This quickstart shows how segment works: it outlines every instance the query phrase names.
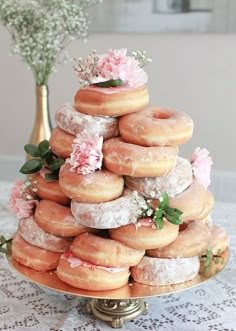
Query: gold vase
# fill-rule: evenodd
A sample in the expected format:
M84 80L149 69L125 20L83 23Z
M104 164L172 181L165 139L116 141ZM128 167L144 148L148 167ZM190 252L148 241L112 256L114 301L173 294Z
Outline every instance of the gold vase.
M30 136L29 143L30 144L38 145L42 140L49 140L51 134L52 128L49 111L49 99L48 86L46 85L36 85L36 112L35 114L34 125Z

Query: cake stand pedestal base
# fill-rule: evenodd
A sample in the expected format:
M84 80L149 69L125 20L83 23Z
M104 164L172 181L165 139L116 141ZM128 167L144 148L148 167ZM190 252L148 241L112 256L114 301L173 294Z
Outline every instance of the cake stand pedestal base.
M141 299L127 299L123 300L105 299L92 299L87 306L87 311L92 314L96 317L102 320L107 322L111 322L112 328L122 328L125 321L134 319L135 318L142 314L147 314L148 310L148 304Z

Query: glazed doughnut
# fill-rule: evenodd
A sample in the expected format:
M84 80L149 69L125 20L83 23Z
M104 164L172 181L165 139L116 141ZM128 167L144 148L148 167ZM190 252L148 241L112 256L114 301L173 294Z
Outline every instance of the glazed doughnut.
M37 247L28 243L23 239L19 233L16 233L12 241L11 251L12 253L12 258L18 262L23 265L39 271L45 271L54 269L57 267L58 263L61 253L57 252L54 252Z
M78 223L71 213L70 208L59 204L53 201L47 200L43 199L45 200L41 200L37 206L35 213L35 220L38 225L45 231L55 235L66 237L76 236L81 233L89 231L95 231Z
M159 146L151 147L146 147L130 144L125 142L120 138L113 138L108 140L103 143L103 161L106 168L111 171L118 174L123 175L127 175L137 177L151 177L160 176L167 173L171 171L175 165L178 151L178 148L174 147L157 147Z
M210 238L209 247L211 248L213 255L218 255L225 251L228 246L229 242L228 236L225 230L221 226L213 224L212 227L208 228L210 229Z
M93 136L103 136L104 140L114 137L118 136L118 119L113 117L103 116L95 116L87 115L75 110L75 108L71 105L62 105L56 112L55 117L55 121L58 127L67 132L75 136L79 133L82 134L82 133L89 134Z
M131 268L131 274L134 281L145 284L154 286L163 285L176 284L191 280L198 274L200 268L200 264L198 256L191 257L187 258L165 259L159 258L155 258L144 256L140 263L138 265Z
M164 191L170 196L174 196L184 191L191 183L193 178L191 165L189 161L181 157L177 157L177 161L175 167L167 174L161 176L155 177L137 177L125 176L125 184L129 189L138 191L141 194L147 198L158 199Z
M99 203L109 201L115 199L121 195L123 190L124 184L124 180L122 176L112 173L107 170L96 171L86 175L75 173L70 171L70 164L63 164L60 169L59 176L59 180L60 186L65 195L72 199L76 201L88 203Z
M91 115L108 116L115 117L120 116L134 112L141 111L145 107L146 107L149 101L149 96L147 88L143 86L135 88L127 87L115 87L106 88L96 87L95 85L91 85L91 86L80 88L75 95L74 99L74 103L75 109L82 113Z
M42 199L48 199L56 202L63 205L68 205L70 204L70 200L63 192L59 184L59 181L47 181L41 176L39 172L32 175L33 180L36 184L37 192L37 196L41 198Z
M76 220L80 223L86 226L93 228L102 229L115 228L132 223L136 222L140 216L141 210L141 206L145 204L145 201L142 196L139 195L128 190L125 190L122 196L118 198L111 201L106 202L97 204L91 203L82 203L72 200L71 205L71 211Z
M127 284L130 273L129 272L129 268L109 268L95 265L77 258L71 253L67 252L61 256L57 269L57 274L58 278L68 284L77 288L94 291L99 291L116 289L121 287Z
M150 106L140 112L126 115L121 117L119 120L119 126L120 134L124 141L126 142L143 146L174 146L186 143L192 136L193 130L193 120L186 114L179 111L161 108L154 106Z
M109 230L110 237L113 239L121 242L132 248L139 249L145 249L160 248L169 244L177 238L179 230L179 225L175 225L165 220L164 221L164 227L160 230L153 226L153 222L149 219L140 219L138 224L131 224L114 229Z
M72 145L73 141L75 138L75 136L68 133L64 131L58 127L57 127L52 130L51 135L49 141L50 146L52 150L57 156L65 159L70 157L70 155L72 152Z
M190 186L186 190L179 194L174 196L175 197L170 197L169 202L169 207L176 208L182 211L181 220L184 222L195 220L205 220L210 213L213 207L214 199L212 193L204 188L205 187L195 180L193 180ZM153 200L152 204L155 209L156 205L154 200Z
M28 218L24 218L19 220L18 229L19 233L23 239L29 243L29 244L52 251L59 252L65 252L70 249L69 248L71 244L72 238L65 238L48 233L38 226L33 217L34 216L32 216Z
M180 230L178 236L175 241L174 241L168 245L161 248L153 249L146 251L146 255L153 257L164 258L185 258L189 257L198 256L205 252L209 244L210 237L210 233L207 225L201 222L197 221L192 221L191 223L180 225Z
M74 255L82 260L89 262L93 264L108 267L127 267L137 265L141 260L144 255L145 250L138 250L131 248L120 242L107 238L103 238L98 236L91 233L85 233L77 236L73 241L70 247L71 251Z

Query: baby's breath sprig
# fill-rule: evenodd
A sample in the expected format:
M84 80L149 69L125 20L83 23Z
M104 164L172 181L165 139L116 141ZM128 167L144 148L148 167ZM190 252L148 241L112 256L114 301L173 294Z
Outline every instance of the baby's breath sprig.
M47 83L50 73L55 70L56 63L63 60L64 50L70 42L76 39L80 39L85 40L88 34L88 29L90 21L88 14L88 8L102 1L103 0L77 0L79 1L63 0L0 0L0 21L6 28L9 32L11 36L12 45L11 49L12 53L20 55L32 71L37 85L43 85Z
M219 264L221 261L221 264L224 264L224 257L221 256L221 250L219 249L217 250L217 254L213 254L213 252L211 246L208 246L205 254L200 256L200 261L203 263L204 269L209 268L211 265L213 261L215 265L216 264Z
M152 62L152 59L151 58L146 56L146 51L144 50L137 50L130 53L130 55L134 57L139 63L139 65L141 68L147 65Z
M48 169L51 172L45 174L45 179L48 181L53 181L58 180L58 176L60 167L64 162L64 159L58 157L53 153L47 140L43 140L37 146L32 144L28 144L24 146L25 151L32 157L24 163L20 170L21 174L31 174L37 172L44 167Z
M169 197L167 193L165 192L164 191L159 199L159 204L157 208L155 210L149 203L147 208L143 210L142 215L142 217L151 217L156 226L157 229L162 229L164 225L163 219L165 219L171 223L177 225L181 224L182 222L181 218L179 217L184 213L176 208L173 208L169 206Z
M96 53L96 50L93 50L92 53L87 56L87 58L83 59L84 58L80 57L77 59L75 59L76 64L74 67L75 72L77 72L79 77L80 77L79 82L81 84L88 85L90 84L93 77L97 77L99 76L99 72L97 64L99 59Z

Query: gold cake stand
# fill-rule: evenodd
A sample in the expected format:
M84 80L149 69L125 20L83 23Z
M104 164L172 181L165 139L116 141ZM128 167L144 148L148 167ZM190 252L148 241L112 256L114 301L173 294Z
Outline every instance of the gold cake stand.
M229 259L229 251L228 249L221 254L223 264L221 261L217 264L211 263L210 267L203 268L202 265L199 273L193 280L175 285L161 286L150 286L131 281L125 286L116 290L104 291L91 291L75 288L61 281L57 276L55 271L40 272L24 266L20 264L12 258L10 253L7 255L9 263L18 273L28 280L36 284L55 291L82 297L91 298L90 302L87 305L87 311L92 314L97 318L110 323L113 328L121 328L125 321L132 320L142 314L147 314L148 310L148 304L142 299L150 297L156 297L175 293L186 290L201 284L212 278L222 271L226 265Z

